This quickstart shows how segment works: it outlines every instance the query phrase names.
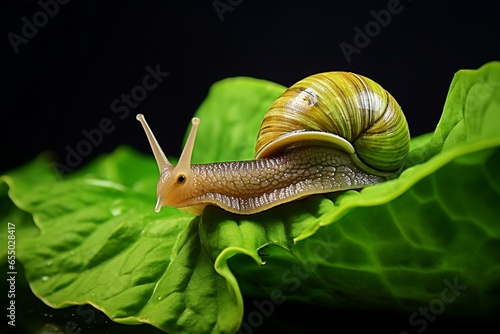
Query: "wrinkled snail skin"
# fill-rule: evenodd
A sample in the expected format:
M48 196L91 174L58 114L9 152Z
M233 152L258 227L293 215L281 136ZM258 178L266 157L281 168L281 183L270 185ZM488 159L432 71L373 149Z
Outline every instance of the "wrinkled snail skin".
M240 214L251 214L266 210L274 206L278 203L283 204L313 194L327 193L335 191L360 188L382 182L386 178L365 172L353 165L348 154L335 149L323 147L310 147L292 150L276 157L236 162L225 162L213 164L191 165L194 177L191 192L182 194L171 192L172 196L165 195L164 201L191 213L200 214L207 204L217 205L227 211ZM162 178L169 179L166 174Z
M177 166L173 166L166 158L142 115L136 116L143 126L151 146L161 174L158 184L156 212L163 206L171 206L199 215L207 205L214 205L236 214L254 214L309 195L361 188L379 183L399 175L409 150L409 132L405 117L395 99L375 82L365 77L347 72L327 72L314 75L299 81L284 92L271 106L262 123L257 140L255 160L194 165L190 162L199 119L193 118L191 131Z

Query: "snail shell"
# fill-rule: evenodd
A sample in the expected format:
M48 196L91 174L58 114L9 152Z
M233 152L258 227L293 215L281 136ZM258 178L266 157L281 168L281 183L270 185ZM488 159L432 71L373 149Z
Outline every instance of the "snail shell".
M258 136L256 147L256 159L274 156L281 152L298 146L321 145L338 147L350 155L354 163L360 168L374 174L387 176L399 172L409 151L410 135L405 117L399 105L393 97L377 83L363 76L348 72L327 72L310 76L293 85L273 103L263 121Z

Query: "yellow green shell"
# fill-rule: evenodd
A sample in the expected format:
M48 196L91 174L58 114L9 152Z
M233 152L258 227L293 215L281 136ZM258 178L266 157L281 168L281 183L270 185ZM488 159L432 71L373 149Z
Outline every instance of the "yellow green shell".
M277 153L297 146L312 145L334 146L350 154L357 165L367 171L382 175L389 175L400 170L409 151L410 135L406 119L399 105L393 97L377 83L363 76L348 72L327 72L310 76L294 84L272 104L262 123L256 145L256 158L272 157Z

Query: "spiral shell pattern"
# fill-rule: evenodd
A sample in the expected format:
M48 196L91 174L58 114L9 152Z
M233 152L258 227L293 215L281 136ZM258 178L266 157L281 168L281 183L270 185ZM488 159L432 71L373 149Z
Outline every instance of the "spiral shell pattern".
M338 147L351 154L354 162L362 169L383 175L399 172L409 151L410 135L405 117L398 103L389 93L373 80L357 74L339 71L322 73L310 76L294 84L274 102L263 120L258 136L256 147L256 158L265 158L298 145L321 145Z

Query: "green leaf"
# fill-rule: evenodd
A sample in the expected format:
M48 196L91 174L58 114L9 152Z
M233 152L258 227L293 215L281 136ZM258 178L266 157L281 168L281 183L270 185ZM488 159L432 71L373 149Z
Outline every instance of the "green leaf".
M6 226L0 230L0 259L7 258L7 254L8 250L15 252L9 255L15 256L19 243L38 235L39 231L33 221L32 215L25 211L22 201L13 201L13 197L8 195L12 193L14 187L19 186L24 187L29 194L30 186L35 185L39 182L56 181L56 175L50 172L50 167L47 163L48 158L48 154L42 154L30 164L29 164L9 173L9 175L0 176L0 221ZM10 240L15 240L8 243L9 237L9 225L13 235Z
M287 301L320 304L331 309L377 310L396 309L410 314L433 301L441 301L448 315L494 315L500 306L500 149L500 134L494 127L500 123L500 63L492 62L476 70L457 71L450 88L442 117L434 133L413 138L406 168L399 178L361 190L314 196L250 216L235 215L210 206L197 218L172 208L163 208L160 214L153 213L158 172L152 156L139 154L126 146L100 159L61 181L54 176L45 160L39 159L19 170L2 177L9 188L10 209L1 212L12 220L22 220L18 232L28 231L19 245L19 258L24 264L31 287L38 297L53 307L89 303L102 310L115 321L125 323L148 323L171 333L230 333L257 326L255 319L243 318L243 297L264 299L248 306L264 317L270 316L278 306ZM250 159L253 155L254 142L263 114L285 88L265 81L248 78L231 78L215 84L196 114L201 120L193 159L197 162ZM34 222L41 232L35 233Z
M57 308L71 305L90 303L118 322L133 324L143 322L150 323L165 330L176 332L187 332L197 327L202 332L208 332L211 326L227 331L226 327L237 328L239 315L226 306L234 302L234 293L225 288L225 280L214 272L213 265L196 251L199 244L195 227L186 229L193 217L169 208L156 215L152 209L155 199L153 178L141 177L136 172L128 173L130 166L140 167L144 171L158 169L150 157L142 156L128 148L122 148L111 156L101 159L81 173L61 182L55 180L38 183L34 186L26 181L43 170L44 165L38 160L28 167L26 172L9 175L11 197L25 210L31 212L41 232L40 236L19 245L19 259L24 263L33 292L51 306ZM207 305L203 298L198 298L204 293L208 294L214 303L219 303L223 306L213 310L209 315L201 314L206 320L198 318ZM216 294L210 289L218 285L223 286ZM174 248L178 238L181 246ZM217 316L221 316L221 321L216 321ZM229 315L222 312L225 307ZM212 281L207 285L207 278Z

